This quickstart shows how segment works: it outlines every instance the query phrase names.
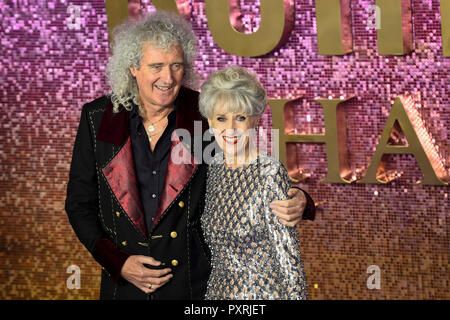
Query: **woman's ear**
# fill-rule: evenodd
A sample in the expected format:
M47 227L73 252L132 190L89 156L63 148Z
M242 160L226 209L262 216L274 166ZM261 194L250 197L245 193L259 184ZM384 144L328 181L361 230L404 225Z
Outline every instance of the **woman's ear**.
M212 127L212 120L211 119L207 119L208 121L209 127Z

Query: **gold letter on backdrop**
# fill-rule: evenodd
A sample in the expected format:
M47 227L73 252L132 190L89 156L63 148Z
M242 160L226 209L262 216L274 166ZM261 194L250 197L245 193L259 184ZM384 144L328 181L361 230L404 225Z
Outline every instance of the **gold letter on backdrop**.
M299 172L295 148L295 143L325 143L327 156L327 175L323 182L334 183L350 183L351 170L348 161L348 153L346 141L346 128L345 115L342 104L354 97L343 99L317 99L324 109L325 134L287 134L286 131L292 131L293 127L293 114L292 101L298 99L269 99L268 102L271 107L272 115L273 128L279 130L279 157L281 162L285 164L290 175L294 180L301 180L301 176ZM289 157L285 156L289 153Z
M376 5L380 8L381 14L381 29L377 29L378 51L380 55L404 55L410 53L413 47L412 34L411 0L376 0Z
M112 31L115 27L128 18L128 0L105 0L105 4L108 23L108 30L111 43L111 37ZM157 10L165 10L174 12L178 14L181 14L184 18L189 19L191 15L190 6L188 0L153 0L151 1Z
M447 178L445 167L440 159L433 142L425 127L415 106L415 103L411 97L407 96L400 96L395 100L371 163L364 178L358 181L358 183L386 183L393 179L387 178L385 169L386 161L383 157L386 154L412 154L415 158L418 165L423 175L423 179L419 184L428 185L448 185L442 180ZM407 145L394 145L390 144L390 134L393 129L397 129L396 124L400 127L407 141Z
M128 18L128 0L105 0L105 5L107 17L108 30L109 36L109 42L112 43L112 32L115 27L124 21Z
M175 13L179 14L188 20L191 18L191 9L190 4L188 0L151 0L151 1L157 10L164 10L171 11Z
M165 10L174 12L178 14L179 14L179 11L177 6L177 2L174 0L151 0L151 1L158 11L159 10Z
M206 13L209 29L217 45L227 52L237 56L260 56L268 53L278 48L286 42L289 37L294 25L294 0L260 0L260 8L261 18L260 25L257 31L249 34L239 32L230 22L230 16L235 16L236 14L230 11L230 2L233 9L239 8L235 0L205 0Z
M324 55L343 55L352 51L351 11L349 0L315 0L316 12L317 33L318 43L318 53Z
M442 40L443 56L450 57L450 1L448 0L441 0L440 2L441 24L442 36Z

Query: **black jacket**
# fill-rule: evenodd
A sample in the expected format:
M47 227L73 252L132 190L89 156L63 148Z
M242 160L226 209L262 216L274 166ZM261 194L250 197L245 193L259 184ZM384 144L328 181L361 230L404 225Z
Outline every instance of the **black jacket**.
M111 100L105 96L86 104L83 108L74 148L67 191L66 208L70 222L79 239L103 268L102 272L101 299L202 299L209 273L209 265L202 239L199 220L204 198L207 165L203 164L174 164L169 160L166 181L156 219L151 230L147 230L137 185L132 151L129 136L129 123L128 112L124 110L117 114L113 114ZM165 285L149 296L120 277L120 271L128 255L144 255L151 256L173 269L173 278ZM184 128L193 133L193 120L202 120L197 107L198 92L182 88L178 97L177 128ZM207 125L203 121L203 129L207 130Z

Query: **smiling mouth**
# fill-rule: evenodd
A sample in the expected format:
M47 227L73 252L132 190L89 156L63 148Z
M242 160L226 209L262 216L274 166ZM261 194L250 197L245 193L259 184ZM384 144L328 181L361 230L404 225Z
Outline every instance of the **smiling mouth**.
M155 87L159 90L163 91L167 91L173 88L175 86L171 85L173 86L161 86L155 85Z
M231 144L236 144L239 138L240 137L235 136L229 137L231 136L222 136L223 139L226 143Z

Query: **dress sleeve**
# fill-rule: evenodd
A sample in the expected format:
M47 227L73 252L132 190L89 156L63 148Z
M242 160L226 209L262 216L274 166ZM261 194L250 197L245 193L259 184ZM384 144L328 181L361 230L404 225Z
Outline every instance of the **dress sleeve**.
M275 293L274 296L279 296L280 299L292 300L307 299L307 284L300 252L300 244L296 227L290 227L283 225L269 207L270 202L277 199L283 200L287 198L287 193L290 187L290 182L287 171L281 163L278 163L267 176L266 189L267 194L265 206L265 216L269 241L272 245L271 255L275 265L276 274L274 274L279 285L280 292Z

